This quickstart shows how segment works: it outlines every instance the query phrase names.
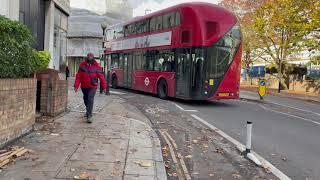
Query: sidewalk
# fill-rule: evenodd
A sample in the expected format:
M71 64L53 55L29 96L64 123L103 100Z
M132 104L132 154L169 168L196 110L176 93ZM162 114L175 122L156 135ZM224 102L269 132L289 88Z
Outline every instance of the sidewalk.
M310 94L303 93L299 92L295 92L286 90L282 90L281 93L278 93L276 89L268 89L267 87L267 94L275 96L278 96L291 98L298 99L306 101L317 102L315 103L320 103L320 96L316 96L316 95L310 93ZM258 87L256 86L241 86L240 89L241 90L245 91L258 92Z
M148 124L148 120L133 107L126 106L125 101L116 96L97 95L95 100L94 115L94 122L88 125L83 117L84 107L82 100L81 93L76 94L69 90L69 107L71 111L53 120L45 120L41 123L37 123L35 127L35 131L18 141L13 145L25 147L33 152L17 159L0 171L0 180L6 180L57 179L116 179L114 180L123 179L167 179L162 156L160 142L156 134Z

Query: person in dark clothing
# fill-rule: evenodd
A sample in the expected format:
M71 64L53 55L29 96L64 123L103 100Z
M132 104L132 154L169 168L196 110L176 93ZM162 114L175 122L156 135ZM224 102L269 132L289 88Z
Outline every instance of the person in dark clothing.
M104 77L102 69L98 63L94 60L94 56L92 53L88 53L85 61L81 62L79 68L78 72L75 79L74 88L75 92L77 92L80 85L81 83L81 88L83 93L83 97L84 103L86 107L86 115L87 121L88 123L92 123L92 113L94 101L94 97L99 84L98 80L100 80L102 86L104 91L106 88L107 84Z
M67 65L66 67L65 73L66 77L66 79L67 81L69 76L70 78L70 71Z

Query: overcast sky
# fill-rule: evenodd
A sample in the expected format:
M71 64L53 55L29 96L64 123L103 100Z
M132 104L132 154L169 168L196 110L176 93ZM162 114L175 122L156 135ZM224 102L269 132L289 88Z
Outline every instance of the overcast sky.
M222 0L129 0L129 1L133 8L133 16L141 16L145 14L145 10L152 10L147 12L149 13L152 12L169 7L175 5L186 2L207 2L211 3L216 4ZM70 1L71 7L73 7L87 9L102 14L105 8L105 4L103 0L72 0Z

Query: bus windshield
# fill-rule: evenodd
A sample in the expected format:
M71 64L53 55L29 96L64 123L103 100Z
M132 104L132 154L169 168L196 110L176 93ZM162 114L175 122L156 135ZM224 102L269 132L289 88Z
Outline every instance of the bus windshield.
M236 25L217 42L214 45L207 48L207 54L206 77L209 78L219 78L224 75L224 74L232 61L239 47L241 40L240 26Z

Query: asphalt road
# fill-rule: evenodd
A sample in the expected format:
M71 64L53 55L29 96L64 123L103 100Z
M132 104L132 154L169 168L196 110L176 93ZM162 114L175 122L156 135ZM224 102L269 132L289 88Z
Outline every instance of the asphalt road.
M232 143L226 140L214 131L205 126L192 116L191 112L187 112L176 106L177 100L163 100L150 95L127 90L118 89L116 90L112 89L111 94L115 94L124 99L126 104L136 108L148 118L152 125L152 127L157 133L161 140L164 159L166 163L166 168L169 180L177 180L181 174L188 174L193 180L232 179L277 179L265 169L258 167L243 157ZM166 135L172 144L173 152L169 154L177 157L178 163L172 158L168 154L168 141L164 138ZM203 107L213 108L211 104L205 103ZM198 104L193 106L198 108ZM184 158L184 163L180 160ZM183 170L185 166L187 171Z
M220 101L211 103L176 102L185 109L194 110L198 111L193 113L210 123L244 144L246 134L246 121L253 121L253 150L262 156L287 175L293 179L305 179L309 178L316 179L320 179L320 105L300 100L292 99L288 98L271 96L265 97L265 102L262 103L257 101L258 98L256 94L249 92L242 92L241 97L245 99L237 100Z

